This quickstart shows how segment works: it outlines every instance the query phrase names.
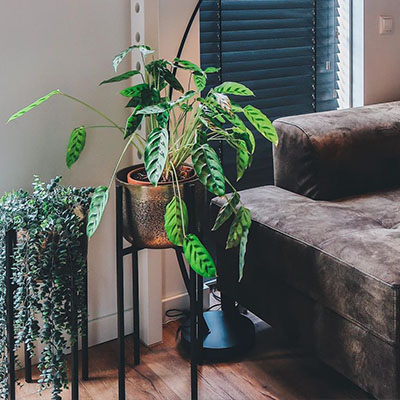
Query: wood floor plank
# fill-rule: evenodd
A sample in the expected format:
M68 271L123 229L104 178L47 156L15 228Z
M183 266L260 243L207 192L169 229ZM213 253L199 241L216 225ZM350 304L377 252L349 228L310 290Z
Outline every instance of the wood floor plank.
M292 347L286 343L267 325L260 320L254 319L256 326L256 346L239 362L235 361L223 363L206 364L199 367L199 400L321 400L325 399L340 400L364 400L372 398L343 377L310 355L300 349ZM177 323L171 323L164 327L163 343L150 348L141 347L141 365L133 366L132 337L126 338L126 386L127 400L190 400L190 365L188 357L182 352L176 340ZM80 400L118 400L117 351L117 342L113 341L89 349L90 365L90 380L86 382L80 381ZM51 400L51 391L44 392L41 398L37 393L37 384L25 384L17 390L17 400ZM62 395L63 400L70 400L70 391L65 391ZM33 368L33 378L39 378L38 370ZM19 371L18 375L22 377L23 371Z

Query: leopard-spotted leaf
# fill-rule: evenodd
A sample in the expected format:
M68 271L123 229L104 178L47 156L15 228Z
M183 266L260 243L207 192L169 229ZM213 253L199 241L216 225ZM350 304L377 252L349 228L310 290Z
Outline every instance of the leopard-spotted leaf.
M199 73L195 72L193 75L193 79L196 86L199 92L203 91L205 89L207 80L206 75L202 74L204 73Z
M60 94L62 93L58 90L55 90L40 98L31 104L14 114L8 119L7 123L8 123L22 116L26 113L30 111L49 99L55 95Z
M220 85L214 88L214 91L218 93L228 94L232 95L243 96L254 96L254 92L242 84L234 82L225 82Z
M274 126L270 120L259 110L251 105L247 105L243 110L245 115L249 121L264 137L270 141L275 145L277 145L279 140L278 141L278 136Z
M236 143L236 157L237 177L237 181L238 181L243 177L244 173L249 166L250 166L252 158L251 155L248 150L245 142L241 140Z
M212 229L212 231L216 231L218 229L230 218L233 213L233 211L239 203L240 201L240 197L238 193L233 194L220 210L218 214L214 225Z
M106 206L108 201L109 195L109 191L107 187L103 186L98 186L95 190L92 197L91 202L89 209L87 227L87 235L89 238L93 236L97 229L100 223Z
M247 228L249 229L251 225L251 220L250 211L242 205L239 209L235 217L230 229L227 240L226 245L226 249L229 249L238 246L241 238L245 229Z
M149 88L148 84L144 83L143 83L136 85L122 90L120 93L121 94L126 97L136 97L141 95L141 94L144 90L148 90Z
M83 150L85 146L86 140L86 131L84 127L80 127L74 129L71 134L70 137L67 149L66 158L66 164L69 169L78 159L79 159L80 155Z
M118 82L129 79L130 78L133 76L140 74L140 71L136 70L133 70L111 78L107 80L102 81L99 85L103 85L104 84Z
M144 55L144 51L152 53L153 52L150 48L150 47L142 45L134 45L124 50L114 57L113 62L113 67L116 72L119 65L126 56L127 55L135 49L139 49Z
M183 244L183 248L185 257L192 269L198 274L204 277L208 278L212 278L216 276L216 268L213 260L211 256L207 250L196 235L192 234L188 234L185 238Z
M164 169L168 153L168 140L169 142L168 131L164 128L157 128L151 132L148 138L146 143L144 160L146 172L149 180L156 187L161 176Z
M183 201L180 203L178 196L174 196L170 203L167 205L165 215L164 217L165 221L164 227L168 237L171 242L176 246L182 246L184 239L184 232L186 232L188 224L188 217L187 208L185 202Z
M158 114L156 114L156 119L158 123L161 128L166 128L168 124L169 120L169 113L170 112L166 111Z
M126 139L132 135L138 128L143 120L144 116L143 114L138 114L137 112L139 111L140 107L138 105L131 115L127 118L124 134L124 139Z
M218 196L223 196L225 193L225 176L218 156L212 147L208 144L200 144L196 143L193 147L192 152L192 157L194 168L199 179L204 186L212 193Z

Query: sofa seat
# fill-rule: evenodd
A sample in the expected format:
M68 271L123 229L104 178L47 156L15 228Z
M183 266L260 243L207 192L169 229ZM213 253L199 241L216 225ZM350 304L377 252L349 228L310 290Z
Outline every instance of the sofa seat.
M250 209L253 223L250 233L248 250L246 260L250 258L252 266L246 271L254 275L255 262L258 268L266 269L264 277L269 280L273 277L302 293L393 346L399 345L399 329L398 322L400 275L400 189L361 195L333 201L322 201L314 200L274 186L267 186L241 191L241 198L246 207ZM216 236L218 245L222 246L227 234L228 223L224 231ZM225 201L221 199L213 199L214 214ZM254 282L254 276L247 276L245 267L243 281L244 288L247 280ZM264 275L262 271L257 271L257 279Z

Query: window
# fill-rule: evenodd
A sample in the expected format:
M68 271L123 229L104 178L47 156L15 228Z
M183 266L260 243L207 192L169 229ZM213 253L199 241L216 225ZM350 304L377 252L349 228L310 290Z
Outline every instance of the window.
M212 66L222 67L220 73L210 78L209 85L213 86L222 81L237 81L243 83L255 92L257 98L245 100L263 111L272 120L284 116L336 109L338 105L338 0L204 0L201 9L201 61L203 67ZM252 166L241 182L241 188L253 187L272 183L273 179L271 146L262 139L258 137L257 149ZM234 153L227 147L223 147L223 160L225 172L234 176Z

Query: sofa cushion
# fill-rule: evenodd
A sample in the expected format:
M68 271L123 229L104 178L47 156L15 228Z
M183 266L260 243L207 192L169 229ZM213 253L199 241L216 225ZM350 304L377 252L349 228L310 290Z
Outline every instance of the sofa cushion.
M281 118L274 122L280 139L280 144L274 150L274 163L275 185L314 199L328 200L390 188L399 187L400 177L400 101L364 107Z
M360 325L391 344L398 343L398 315L399 305L398 292L400 285L400 189L363 195L329 202L313 200L274 186L266 186L241 192L242 202L250 209L253 222L250 234L251 245L245 260L257 260L258 268L263 269L258 276L250 279L267 279L272 276L279 279L346 318ZM226 227L215 239L223 245L227 231ZM214 207L219 207L225 202L221 199L213 199ZM243 280L248 279L245 268Z

